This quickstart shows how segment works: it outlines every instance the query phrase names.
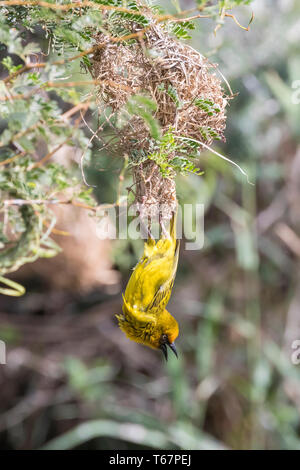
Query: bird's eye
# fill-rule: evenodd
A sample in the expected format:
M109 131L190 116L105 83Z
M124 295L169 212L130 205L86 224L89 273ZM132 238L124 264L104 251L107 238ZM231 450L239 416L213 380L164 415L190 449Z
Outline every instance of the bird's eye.
M168 336L165 334L164 333L161 337L161 342L164 344L168 342Z

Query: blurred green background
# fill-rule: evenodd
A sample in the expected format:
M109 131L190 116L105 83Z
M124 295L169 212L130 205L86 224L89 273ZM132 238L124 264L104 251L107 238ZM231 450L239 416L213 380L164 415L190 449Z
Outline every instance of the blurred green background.
M69 224L69 231L76 227L77 243L70 238L64 241L67 254L23 268L14 277L27 287L27 295L21 299L1 298L0 319L0 338L7 343L8 355L7 366L0 366L0 448L17 449L66 449L70 448L99 449L208 449L223 448L246 449L300 449L300 366L292 363L293 341L300 340L300 289L299 268L300 246L300 104L295 102L296 80L300 80L300 4L295 0L255 0L250 6L234 10L241 24L247 25L253 10L255 17L249 32L242 30L229 17L215 37L213 20L199 20L190 43L219 67L237 96L229 102L226 134L227 142L213 146L247 170L252 185L232 166L210 153L201 155L200 166L205 172L203 176L177 177L177 187L180 203L205 203L205 245L201 251L185 251L182 243L178 273L169 308L180 324L179 359L171 357L166 364L161 355L127 340L118 328L114 315L121 310L121 292L142 250L141 242L116 241L111 243L87 238L93 229L83 223L81 232L75 215ZM99 202L114 202L117 193L120 162L99 154L96 143L88 176L91 183L97 185L96 193ZM175 11L174 3L161 1L171 11ZM96 116L90 115L90 126L95 125ZM192 2L181 2L182 8L189 8Z

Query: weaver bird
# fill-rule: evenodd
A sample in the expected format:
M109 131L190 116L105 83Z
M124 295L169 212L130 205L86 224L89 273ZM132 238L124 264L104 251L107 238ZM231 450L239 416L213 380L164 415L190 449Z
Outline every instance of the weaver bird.
M123 299L123 313L117 316L119 326L129 339L155 349L161 349L167 361L169 347L178 358L174 342L179 333L178 323L172 315L165 309L169 301L177 269L179 249L179 242L176 238L176 215L174 212L170 224L170 236L165 235L156 242L150 237L144 245L144 254L136 266L128 282Z

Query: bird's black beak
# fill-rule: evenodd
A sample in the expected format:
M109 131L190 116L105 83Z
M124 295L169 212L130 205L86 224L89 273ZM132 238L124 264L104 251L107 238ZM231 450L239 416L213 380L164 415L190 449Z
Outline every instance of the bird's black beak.
M165 343L161 345L161 349L163 353L166 360L167 362L168 358L168 351L167 346L171 349L177 358L178 358L178 354L174 343Z
M161 345L161 349L165 358L166 362L168 359L168 352L167 348L166 343L165 343Z
M167 343L168 345L175 355L178 360L178 354L174 343Z

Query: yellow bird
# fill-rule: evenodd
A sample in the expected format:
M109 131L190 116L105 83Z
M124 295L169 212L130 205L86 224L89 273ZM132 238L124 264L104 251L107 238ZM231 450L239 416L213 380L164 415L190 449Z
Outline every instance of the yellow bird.
M156 242L150 237L145 244L143 256L135 268L128 282L123 299L123 313L117 316L119 326L129 339L155 349L161 349L167 361L168 353L167 345L178 358L174 342L179 334L178 324L174 317L165 309L169 301L177 269L179 250L179 242L176 238L176 216L174 212L170 224L170 236L164 236Z

